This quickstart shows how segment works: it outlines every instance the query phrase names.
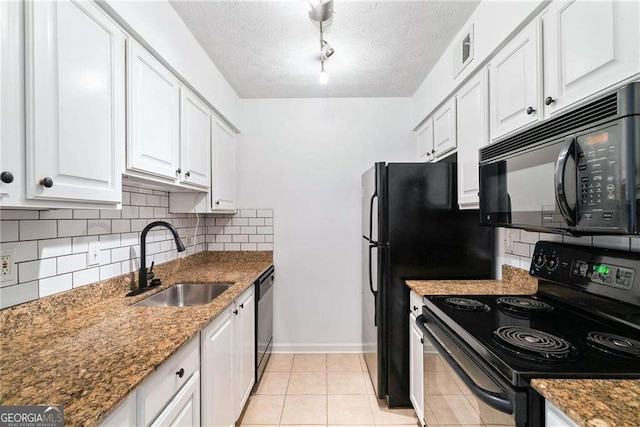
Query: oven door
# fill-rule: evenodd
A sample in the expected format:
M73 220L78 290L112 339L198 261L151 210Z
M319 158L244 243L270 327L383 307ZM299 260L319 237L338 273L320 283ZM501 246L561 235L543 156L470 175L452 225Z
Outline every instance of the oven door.
M518 390L495 373L476 355L470 350L465 348L449 333L445 331L439 321L424 308L423 315L417 317L416 323L424 335L424 414L427 425L524 426L528 424L527 395L526 391Z
M540 231L546 231L567 233L576 220L577 185L576 150L575 137L570 137L557 140L502 159L480 165L480 203L481 223L487 225L512 227Z

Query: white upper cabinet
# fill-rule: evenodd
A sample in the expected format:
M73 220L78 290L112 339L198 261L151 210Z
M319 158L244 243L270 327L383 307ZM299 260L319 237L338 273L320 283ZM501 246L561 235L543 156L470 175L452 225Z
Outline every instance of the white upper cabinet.
M448 102L433 114L433 148L432 153L435 158L440 158L456 148L456 124L455 99L451 98Z
M236 188L235 184L236 164L236 150L233 132L225 126L221 121L214 120L212 160L211 162L212 168L212 179L211 206L212 210L233 211L236 207Z
M456 96L457 108L458 169L458 201L461 208L477 208L479 204L478 194L479 190L479 175L478 171L479 149L488 144L488 110L487 77L484 69L479 72L459 90Z
M591 1L580 0L574 1L565 1L555 0L541 16L543 39L544 69L543 99L545 104L545 116L550 116L569 105L603 90L640 72L640 2L607 0Z
M22 4L18 2L0 1L0 175L0 206L15 205L20 204L21 188L23 184L24 162L24 131L22 126L24 122L22 88L23 77L21 39L22 29Z
M26 185L27 197L34 199L117 203L121 201L121 180L125 134L125 35L94 3L62 0L53 2L25 2L26 134Z
M128 44L128 121L127 167L132 170L158 177L173 183L180 174L179 168L180 154L180 83L167 69L148 52L136 43L130 40Z
M493 59L489 67L490 81L490 109L491 139L494 140L508 133L520 128L537 120L539 115L539 101L538 97L539 77L538 31L537 22L533 21L521 32L512 39Z
M181 93L180 147L180 179L182 183L206 188L210 187L210 172L211 168L210 155L212 124L212 115L209 109L197 98L183 87Z
M429 118L417 132L418 150L418 156L420 161L424 162L428 162L432 160L434 151L433 144L433 119Z

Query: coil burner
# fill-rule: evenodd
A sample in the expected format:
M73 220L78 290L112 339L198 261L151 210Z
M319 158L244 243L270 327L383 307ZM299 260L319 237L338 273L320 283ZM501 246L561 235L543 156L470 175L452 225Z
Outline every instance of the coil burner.
M553 310L552 306L544 302L531 298L507 296L498 298L496 302L501 308L518 313L530 313L547 312Z
M504 326L497 329L494 333L496 340L505 348L520 355L538 360L555 360L560 361L574 359L577 352L574 346L569 342L563 339L545 332L525 327Z
M640 341L614 334L602 332L590 332L587 336L587 343L599 350L617 355L636 358L640 358Z
M451 297L444 300L444 304L452 308L468 311L488 311L489 307L485 304L477 300L466 298L455 297Z

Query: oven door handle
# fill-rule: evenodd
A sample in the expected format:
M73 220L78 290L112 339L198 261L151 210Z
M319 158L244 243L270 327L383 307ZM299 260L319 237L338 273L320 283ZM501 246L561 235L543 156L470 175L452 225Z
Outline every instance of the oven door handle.
M555 167L555 194L558 207L568 225L572 226L576 224L576 211L570 207L567 199L564 179L567 162L571 157L575 157L575 147L576 141L574 137L569 137L567 143L558 156Z
M495 409L508 414L512 414L514 410L513 403L506 394L501 394L486 390L477 385L473 380L460 366L444 347L433 335L426 327L427 319L424 315L419 315L416 320L416 323L419 328L428 338L441 355L458 375L476 397L488 405Z

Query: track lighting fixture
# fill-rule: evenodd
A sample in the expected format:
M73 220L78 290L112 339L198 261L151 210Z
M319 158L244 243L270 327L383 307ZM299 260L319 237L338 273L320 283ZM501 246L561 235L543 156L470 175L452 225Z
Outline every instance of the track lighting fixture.
M320 51L321 69L319 77L319 82L325 85L328 81L328 75L325 69L324 64L325 60L331 57L335 53L335 49L324 39L324 29L332 23L334 14L333 5L333 0L320 0L316 3L309 2L309 18L314 22L319 24L320 36Z

